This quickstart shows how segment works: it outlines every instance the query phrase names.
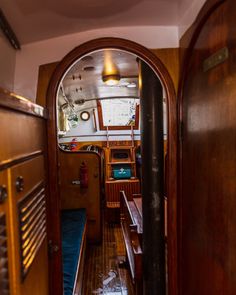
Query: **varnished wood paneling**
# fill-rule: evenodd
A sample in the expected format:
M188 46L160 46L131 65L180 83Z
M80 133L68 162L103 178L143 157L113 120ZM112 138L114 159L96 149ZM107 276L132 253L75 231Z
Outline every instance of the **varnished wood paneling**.
M236 78L235 74L236 62L235 58L236 48L235 38L236 40L235 22L236 16L235 1L231 0L225 1L215 1L209 0L206 4L195 25L190 51L188 50L187 59L185 63L182 92L181 118L183 122L182 144L181 155L181 188L179 204L181 204L180 211L180 231L181 235L180 254L180 271L181 295L207 295L211 294L220 295L231 295L236 294L236 241L235 237L236 227L236 217L235 213L236 201L236 107ZM205 72L203 70L203 64L205 60L224 47L229 49L229 59Z
M110 208L116 207L120 207L120 191L124 191L126 195L128 200L132 200L132 195L135 194L139 194L140 192L140 182L137 178L136 180L122 180L110 181L106 181L105 187L106 203L107 207L112 207Z
M47 241L45 237L35 257L32 257L33 260L27 274L22 281L20 248L20 239L18 209L18 202L22 200L26 196L38 185L43 181L45 181L45 175L44 160L43 155L22 164L17 165L10 169L9 176L11 195L10 193L11 215L11 237L13 248L13 253L14 257L13 261L14 269L13 271L14 275L14 286L16 295L48 295L48 260ZM15 183L18 176L22 176L24 180L24 188L21 192L17 192Z
M25 98L14 93L8 91L0 87L0 106L9 109L19 112L20 112L36 116L38 117L42 117L47 118L48 113L46 109L38 105L33 103L29 100Z
M166 48L162 49L153 49L151 50L163 63L169 72L170 75L174 83L176 92L177 92L178 88L179 78L179 48Z
M74 153L59 151L59 166L60 164L59 172L60 186L61 208L65 209L86 208L87 218L87 235L89 240L95 242L100 241L101 237L101 197L100 199L101 191L101 167L100 158L98 154L90 152L84 152ZM80 185L73 185L72 181L80 179L80 165L84 162L88 169L88 188L81 188Z
M51 63L44 65L39 66L38 79L37 91L36 100L37 104L42 105L40 106L46 107L46 101L47 91L50 79L58 63L59 62L53 62L55 63Z
M42 295L48 295L48 261L47 242L45 238L36 256L32 260L32 264L23 282L20 270L19 228L18 211L18 202L31 190L38 181L44 180L44 184L46 183L45 176L44 158L45 150L45 123L46 113L44 108L38 106L23 98L11 93L0 90L0 119L1 127L0 170L0 185L6 185L8 195L6 201L0 205L0 211L4 208L6 216L7 228L7 237L9 265L9 279L11 291L10 295L24 295L36 293ZM24 176L24 188L22 192L17 192L16 187L16 180L17 176Z
M203 24L208 17L209 16L209 12L213 10L221 3L225 1L226 0L209 0L205 2L204 6L200 11L198 15L198 16L194 22L188 29L181 38L180 41L179 56L180 56L179 60L180 64L180 72L183 73L186 69L188 61L187 55L191 55L192 48L194 45L196 38L199 33L199 31L201 28L200 23L203 22ZM184 75L181 75L181 81L183 76Z
M4 290L8 295L7 291L10 292L10 295L13 294L14 285L13 280L13 262L12 264L13 250L11 236L10 237L11 230L9 208L9 189L7 175L8 171L0 171L0 186L6 187L7 193L8 195L6 199L3 203L0 203L0 216L2 221L0 223L0 294L4 294ZM6 261L3 265L3 259L7 259L7 263ZM3 239L6 238L6 240Z
M43 119L37 118L18 112L10 111L6 109L0 109L1 127L1 131L0 133L1 137L0 158L0 164L11 161L20 157L25 156L34 152L43 151L45 143L45 123Z

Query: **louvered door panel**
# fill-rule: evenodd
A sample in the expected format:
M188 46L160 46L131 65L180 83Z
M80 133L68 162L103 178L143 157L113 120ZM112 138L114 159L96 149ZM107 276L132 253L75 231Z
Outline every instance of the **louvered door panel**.
M12 295L12 289L13 284L11 268L12 249L11 244L10 230L9 219L10 221L9 214L9 192L7 180L7 171L0 171L0 191L1 189L0 196L0 295ZM3 197L3 187L5 192Z
M45 194L44 183L42 182L27 196L22 200L20 201L18 210L19 218L20 242L21 264L21 273L22 279L23 281L38 252L46 236L46 207Z
M15 271L17 295L48 295L48 258L46 232L46 208L44 166L44 160L43 156L38 156L21 164L17 165L11 169L11 182L13 218L14 241L15 247ZM17 189L17 180L22 178L23 187Z
M9 275L8 262L8 257L7 238L6 218L6 216L4 213L0 213L0 294L5 295L11 294L10 293Z
M0 88L0 112L1 134L0 163L0 295L48 295L48 255L46 231L46 200L44 188L46 181L45 177L46 123L46 110L30 102Z

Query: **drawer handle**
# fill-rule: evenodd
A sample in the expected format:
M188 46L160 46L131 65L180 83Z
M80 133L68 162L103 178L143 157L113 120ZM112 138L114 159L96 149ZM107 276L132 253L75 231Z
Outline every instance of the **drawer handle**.
M24 178L22 176L18 176L20 177L17 177L15 185L16 185L16 188L17 192L22 192L24 189Z
M4 186L0 186L0 203L2 203L6 200L8 195L7 191L6 186L2 185Z

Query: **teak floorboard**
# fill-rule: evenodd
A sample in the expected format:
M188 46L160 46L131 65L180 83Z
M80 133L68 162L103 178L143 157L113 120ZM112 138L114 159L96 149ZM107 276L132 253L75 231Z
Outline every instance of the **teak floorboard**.
M134 295L132 283L129 274L129 270L125 268L119 268L118 264L125 259L125 246L123 240L120 224L109 224L104 221L103 228L103 239L101 245L87 245L87 248L85 262L85 268L83 284L83 289L82 294L85 295L99 294L114 295Z

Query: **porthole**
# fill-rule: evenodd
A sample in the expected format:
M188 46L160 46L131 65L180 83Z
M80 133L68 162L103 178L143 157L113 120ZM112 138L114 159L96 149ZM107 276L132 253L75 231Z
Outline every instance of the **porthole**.
M90 113L86 111L84 111L80 113L80 117L82 121L88 121L90 118Z

